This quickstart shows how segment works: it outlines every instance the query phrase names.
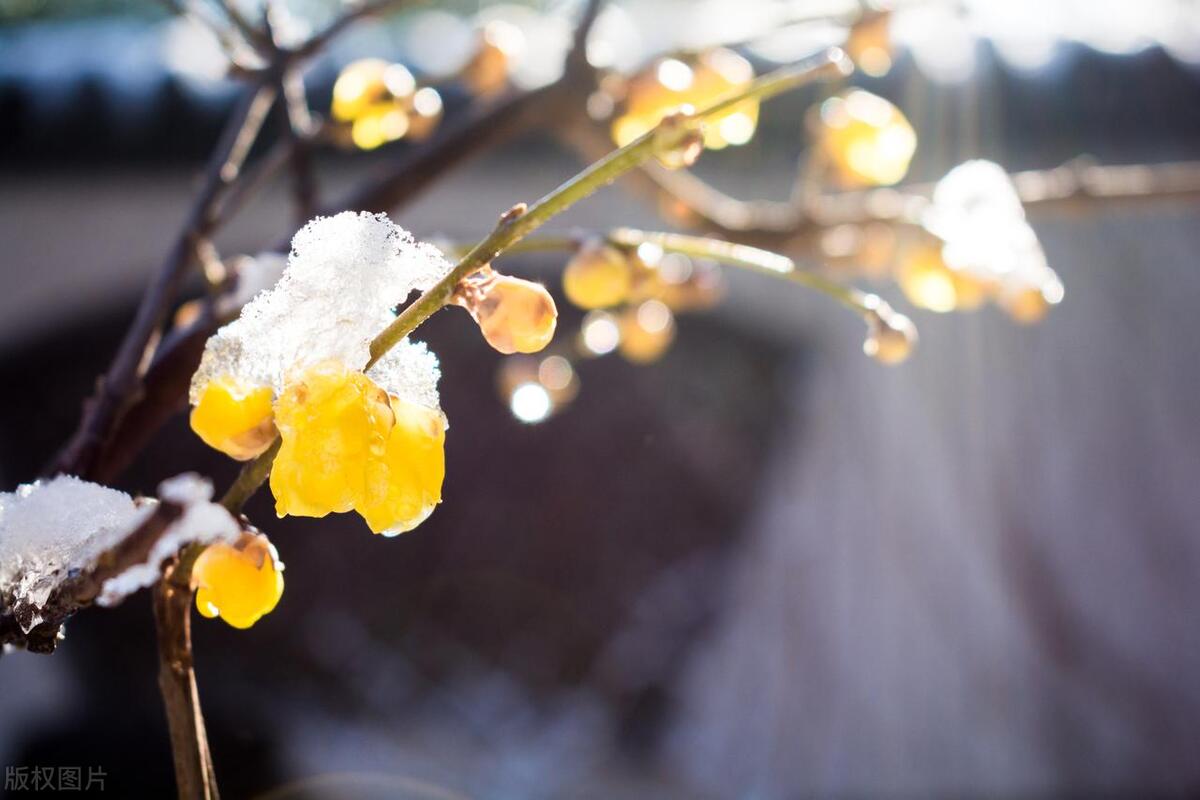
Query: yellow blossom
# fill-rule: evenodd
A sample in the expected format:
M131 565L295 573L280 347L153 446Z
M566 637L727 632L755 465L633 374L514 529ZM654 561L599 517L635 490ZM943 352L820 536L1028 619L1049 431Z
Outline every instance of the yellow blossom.
M716 48L691 59L668 57L659 59L646 70L629 80L623 112L612 123L612 136L618 146L623 146L651 129L665 117L686 107L701 109L753 80L754 74L749 62L734 52L723 48ZM754 99L739 104L720 117L708 121L703 130L704 146L711 149L744 144L752 138L757 125L759 105Z
M269 447L275 436L272 414L272 390L268 387L249 386L229 375L215 380L205 385L190 416L191 427L206 444L238 460L247 460L260 454Z
M412 529L426 518L439 501L444 471L445 422L439 411L392 397L362 373L352 371L333 361L312 367L290 382L277 404L276 412L282 444L269 479L278 514L320 517L332 512L359 511L374 532L399 532Z
M578 307L587 310L614 306L624 301L630 292L632 280L632 268L626 255L621 251L602 242L588 242L570 259L563 272L563 289L567 298Z
M193 582L196 588L196 605L200 614L209 618L219 616L232 626L241 629L249 628L260 618L274 609L282 594L284 586L283 567L274 548L264 535L247 533L235 544L220 542L208 546L197 559L192 570Z
M865 91L856 89L822 103L818 116L817 141L820 151L843 184L849 186L890 185L899 182L906 174L916 148L917 138L912 126L896 106L884 99Z

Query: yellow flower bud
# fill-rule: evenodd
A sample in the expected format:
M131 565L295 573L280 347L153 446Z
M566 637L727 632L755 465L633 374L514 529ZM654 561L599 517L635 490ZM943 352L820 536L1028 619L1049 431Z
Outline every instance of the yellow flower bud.
M879 77L886 74L892 66L892 43L890 34L891 12L869 12L852 26L844 47L848 55L865 74L875 77Z
M673 315L668 307L658 300L649 300L634 308L627 309L620 318L620 330L619 351L629 361L640 364L645 364L658 360L666 351L674 339L675 327Z
M906 174L916 148L916 135L911 125L898 108L886 100L863 90L856 89L828 100L821 105L816 124L817 144L821 153L834 170L840 181L847 186L888 185L898 183Z
M463 282L457 302L467 308L478 324L487 342L495 349L504 354L538 352L552 340L556 328L557 310L553 299L545 287L540 284L497 273L488 267Z
M1008 287L998 295L997 302L1013 320L1022 324L1034 324L1044 318L1052 307L1060 303L1064 295L1064 289L1061 281L1053 270L1047 267L1035 279Z
M369 150L405 137L412 127L413 110L418 94L415 81L410 71L401 64L392 64L380 59L364 59L352 63L342 70L334 86L331 113L334 119L349 125L350 139L360 149Z
M624 301L629 294L632 278L632 270L627 256L619 249L598 241L592 241L584 244L568 263L563 272L563 289L567 298L578 307L587 310L615 306Z
M283 567L272 544L261 534L245 533L235 545L219 542L208 546L197 559L192 569L192 579L196 589L196 605L200 614L208 618L219 616L232 626L241 629L249 628L260 618L274 609L281 597L284 588Z
M897 268L896 280L906 297L916 306L937 312L977 310L986 300L993 289L989 284L976 275L960 269L951 268L944 260L940 244L921 244L912 247L903 255Z
M272 390L268 387L249 386L232 377L226 376L209 382L200 393L199 401L191 413L190 424L195 433L208 445L238 460L248 460L264 452L271 444L275 435L272 413Z

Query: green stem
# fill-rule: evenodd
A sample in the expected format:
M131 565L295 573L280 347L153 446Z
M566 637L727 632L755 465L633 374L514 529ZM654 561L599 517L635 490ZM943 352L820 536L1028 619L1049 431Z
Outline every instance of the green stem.
M491 261L550 219L659 153L683 141L688 133L698 130L705 121L719 117L747 100L764 100L829 74L845 75L852 66L839 48L831 48L818 55L767 74L711 105L690 115L666 120L647 133L602 158L527 208L519 205L506 213L491 234L469 251L447 275L410 305L371 342L369 367L429 317L447 304L459 282Z
M785 278L828 295L849 309L865 316L875 307L872 301L873 295L829 279L810 271L799 269L793 260L782 255L750 246L704 237L672 233L649 232L620 227L606 237L615 245L632 248L644 243L654 244L666 251L698 258L707 258L723 264L749 269L759 273Z

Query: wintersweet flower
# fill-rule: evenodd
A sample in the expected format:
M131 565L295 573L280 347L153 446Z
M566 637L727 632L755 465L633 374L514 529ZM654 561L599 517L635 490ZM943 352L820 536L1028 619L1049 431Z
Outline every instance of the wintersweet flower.
M629 295L632 286L633 270L628 257L624 252L601 241L586 242L566 265L562 278L564 294L577 307L587 310L611 307L622 303Z
M909 122L896 106L884 99L859 88L826 100L820 107L815 132L819 150L841 182L848 186L890 185L899 182L906 174L917 145L916 134Z
M275 436L272 405L272 389L268 386L249 386L231 376L222 376L207 383L201 390L190 417L191 427L205 443L237 460L246 460L256 457L269 447Z
M614 142L622 147L650 130L664 118L685 108L700 109L753 81L754 73L750 63L733 51L717 47L693 58L666 57L658 59L645 70L628 81L622 113L613 121L611 131ZM716 119L709 120L703 130L704 146L709 149L721 149L727 146L746 144L755 134L759 111L758 100L746 100Z
M207 443L239 458L268 448L277 428L281 442L270 478L278 513L314 517L353 510L362 514L373 531L387 534L410 530L428 517L439 501L444 471L445 419L439 407L436 385L440 374L436 358L421 344L404 339L368 369L371 341L395 316L394 308L413 291L428 289L451 268L436 249L416 242L382 215L346 213L313 221L296 235L288 264L276 286L261 293L244 306L238 319L222 328L209 341L192 385L193 427ZM269 429L265 445L256 438Z
M445 470L444 455L445 423L440 413L390 395L365 375L331 361L306 370L289 385L275 406L282 444L269 479L279 515L322 517L330 512L359 511L374 532L395 534L412 529L430 515L440 499Z
M192 569L192 580L196 590L195 603L200 615L210 618L220 617L231 626L240 629L250 628L260 618L274 609L281 597L284 587L283 566L273 545L262 534L244 533L236 543L218 542L210 545L199 555Z

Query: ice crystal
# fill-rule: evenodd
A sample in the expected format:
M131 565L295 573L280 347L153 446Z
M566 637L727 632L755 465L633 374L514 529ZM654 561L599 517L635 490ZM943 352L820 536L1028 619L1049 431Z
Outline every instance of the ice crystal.
M290 374L332 358L355 370L367 364L370 340L394 318L394 309L413 292L429 288L451 268L438 249L416 241L384 215L345 212L332 217L316 218L295 235L286 269L274 287L258 293L243 308L238 319L223 327L210 340L192 384L192 402L209 381L227 374L281 391ZM422 397L423 404L436 406L436 358L416 345L387 362L394 366L384 371L406 382L393 385L393 393Z

